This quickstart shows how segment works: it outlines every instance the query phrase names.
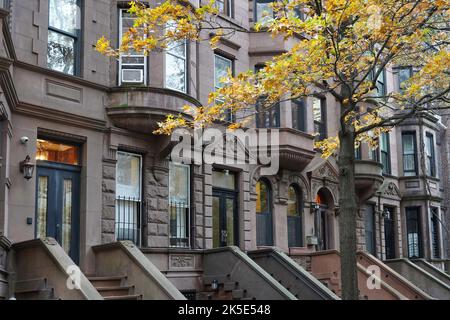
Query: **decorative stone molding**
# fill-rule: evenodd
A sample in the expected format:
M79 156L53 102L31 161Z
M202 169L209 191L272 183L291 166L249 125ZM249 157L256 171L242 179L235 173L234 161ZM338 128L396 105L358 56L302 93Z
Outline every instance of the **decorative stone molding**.
M195 259L194 255L169 255L170 264L170 268L194 268L195 266Z

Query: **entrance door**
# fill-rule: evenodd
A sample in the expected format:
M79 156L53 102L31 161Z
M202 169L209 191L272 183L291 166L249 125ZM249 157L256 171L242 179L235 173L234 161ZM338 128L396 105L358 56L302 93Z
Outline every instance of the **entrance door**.
M213 248L221 247L239 245L238 238L237 194L235 192L222 190L218 189L214 189L213 194Z
M394 259L396 254L395 253L395 232L394 215L395 209L390 207L386 207L385 210L384 225L385 241L386 255L386 259Z
M79 197L80 171L79 167L60 164L45 164L37 167L36 207L36 238L50 237L54 238L64 249L69 255L75 263L78 263L79 257Z

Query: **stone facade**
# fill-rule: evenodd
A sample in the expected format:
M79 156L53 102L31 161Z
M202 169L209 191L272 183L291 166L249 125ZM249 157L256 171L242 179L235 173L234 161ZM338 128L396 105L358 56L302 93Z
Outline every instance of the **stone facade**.
M69 141L80 145L81 153L80 220L80 266L88 272L93 267L91 246L115 241L116 215L117 151L136 153L142 157L142 208L141 247L146 248L170 248L169 183L169 164L170 138L151 135L150 129L164 114L180 112L185 104L199 105L206 102L209 94L214 88L214 53L206 43L188 45L188 92L184 93L164 88L164 53L153 53L148 58L148 82L143 86L118 86L118 65L115 60L106 58L95 52L93 46L102 35L118 41L118 11L125 1L84 0L79 76L70 76L47 68L48 0L13 0L11 9L10 24L3 24L0 41L0 112L1 120L0 162L0 232L16 243L36 237L36 179L24 180L18 164L28 155L35 159L37 140L44 136L59 141ZM280 114L280 129L282 168L276 176L261 177L259 165L236 166L192 165L190 179L190 249L209 249L214 247L214 225L213 194L217 183L213 178L213 169L228 170L236 175L238 246L245 251L257 248L256 185L261 178L266 178L272 191L271 203L273 244L286 252L313 252L320 249L316 239L320 232L326 233L328 249L339 249L338 173L335 159L324 160L313 150L314 130L311 99L306 99L305 132L293 128L292 102L283 102ZM381 259L386 259L386 240L383 212L386 207L393 207L395 257L408 257L408 241L405 209L414 206L421 207L421 230L424 257L431 258L430 227L430 207L437 207L442 220L449 230L450 184L449 175L450 135L436 116L407 122L390 133L391 173L380 178L384 181L362 201L357 224L358 250L367 250L366 214L365 205L373 205L374 254ZM284 51L292 44L264 33L236 33L229 41L222 41L216 52L233 60L235 74L250 69ZM439 170L436 178L427 177L421 166L416 176L406 177L403 171L402 132L416 132L418 159L423 160L422 142L427 131L435 136L435 147ZM287 219L288 189L292 184L301 190L301 247L289 247ZM224 17L222 21L250 29L253 22L253 1L235 1L234 18ZM331 136L336 134L339 108L333 97L327 95L327 132ZM449 237L444 228L438 228L442 258L449 257ZM389 68L386 79L387 91L396 90L396 74ZM365 145L361 146L362 161L370 162L371 150ZM316 208L318 193L324 197L322 208ZM28 143L21 144L20 137L29 137ZM2 22L8 12L2 12Z

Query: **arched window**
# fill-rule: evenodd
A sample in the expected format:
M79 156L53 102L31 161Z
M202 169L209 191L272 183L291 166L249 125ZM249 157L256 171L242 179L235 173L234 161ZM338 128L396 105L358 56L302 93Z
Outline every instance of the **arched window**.
M256 190L257 198L256 203L257 225L257 246L272 246L273 244L272 204L272 194L270 185L267 180L261 179L256 186Z
M288 243L289 247L301 247L303 238L302 235L302 208L303 210L302 201L302 193L300 188L295 185L291 185L288 189L287 215L288 237Z

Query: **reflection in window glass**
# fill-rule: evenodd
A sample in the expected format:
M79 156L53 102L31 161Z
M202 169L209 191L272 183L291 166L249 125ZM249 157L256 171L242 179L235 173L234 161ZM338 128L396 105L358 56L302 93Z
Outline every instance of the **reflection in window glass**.
M129 198L140 199L141 195L141 184L140 186L141 179L140 175L141 171L140 166L141 158L139 155L129 154L131 153L117 152L117 173L116 182L117 180L116 194L121 197L125 197Z
M48 177L44 176L39 176L38 181L38 197L36 225L36 238L43 238L47 236L47 216L48 194Z
M72 180L68 179L64 179L63 202L63 206L62 229L62 246L67 253L71 252L70 251L71 241L72 219Z
M262 25L266 24L272 20L274 15L273 10L270 5L273 1L274 0L256 0L256 21L261 23Z
M78 5L78 0L49 0L49 23L47 47L47 64L50 69L64 73L73 75L76 73L77 55L77 44L79 35L80 23L80 9Z
M48 161L68 164L73 165L80 165L79 156L79 146L70 145L48 140L38 139L37 142L37 151L36 160L44 161Z
M411 78L412 74L412 68L408 67L406 68L402 68L398 69L398 88L400 93L404 93L405 89L407 88L407 84L406 82Z
M268 212L270 207L269 202L269 188L267 184L263 181L259 181L256 186L257 199L256 204L256 213L263 213Z
M186 93L186 41L182 41L174 44L167 49L166 54L166 87L168 88Z

